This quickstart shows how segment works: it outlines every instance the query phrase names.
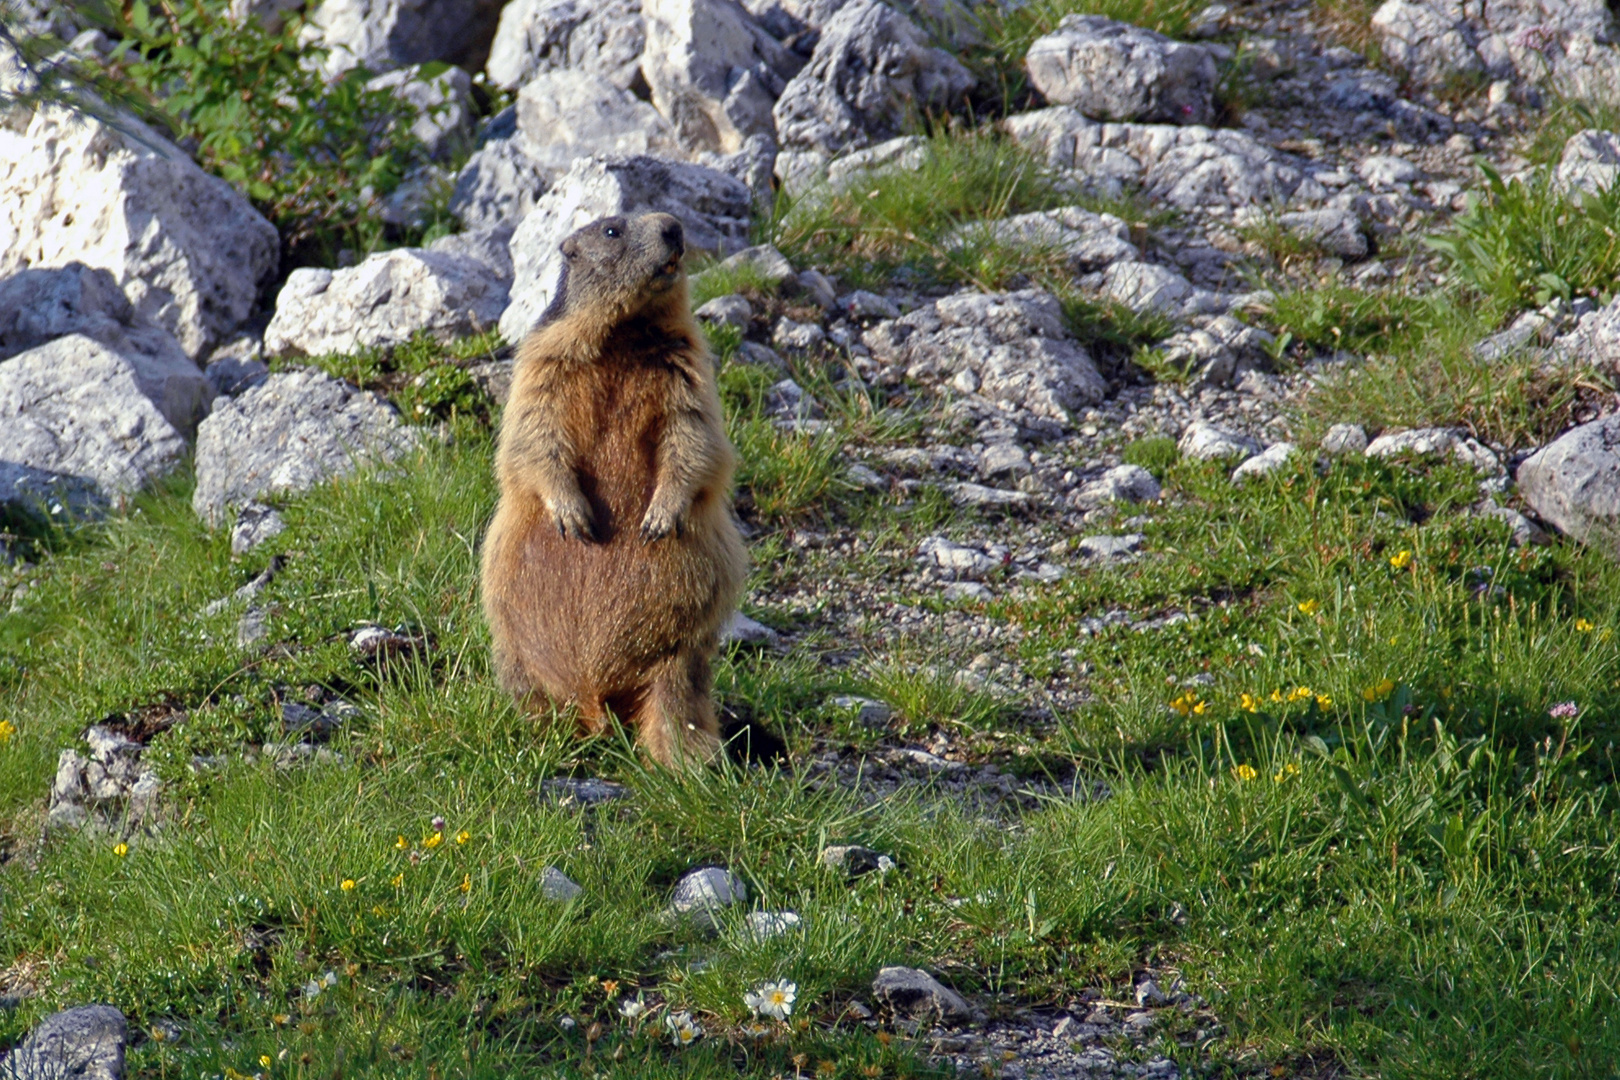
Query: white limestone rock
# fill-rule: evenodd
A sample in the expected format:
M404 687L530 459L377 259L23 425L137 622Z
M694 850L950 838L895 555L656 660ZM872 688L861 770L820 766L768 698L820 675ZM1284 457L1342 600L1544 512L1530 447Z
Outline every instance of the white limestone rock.
M547 177L554 179L568 170L577 159L593 155L621 155L650 154L679 158L684 152L670 123L653 107L601 76L571 71L554 71L537 74L521 91L516 102L517 126L525 151Z
M1180 124L1209 124L1214 118L1213 96L1218 74L1214 55L1204 46L1176 41L1154 31L1100 16L1075 14L1064 17L1057 30L1034 41L1024 59L1033 85L1050 103L1073 106L1092 119Z
M498 29L485 68L492 83L506 90L517 91L540 73L563 70L600 77L627 91L640 80L640 63L646 40L640 0L606 0L596 3L585 0L512 0L501 9Z

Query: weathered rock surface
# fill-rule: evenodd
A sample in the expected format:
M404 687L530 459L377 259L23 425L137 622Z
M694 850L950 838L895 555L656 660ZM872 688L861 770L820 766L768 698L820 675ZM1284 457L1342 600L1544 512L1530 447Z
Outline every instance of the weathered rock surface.
M513 275L509 244L514 231L509 225L489 229L458 233L440 237L429 246L429 250L482 264L505 291L510 291Z
M1262 448L1256 440L1244 434L1227 430L1206 421L1196 421L1187 427L1177 444L1178 452L1185 458L1202 461L1224 459L1246 459L1260 452Z
M877 0L855 0L842 8L825 24L809 64L787 84L774 108L778 139L784 150L820 155L822 165L841 151L861 148L899 135L909 115L947 109L975 85L975 78L957 59L930 44L926 34L903 14ZM780 157L777 172L785 175Z
M600 76L562 71L538 73L521 91L516 102L518 133L529 156L549 179L562 175L578 158L593 155L621 155L650 154L678 158L683 152L674 129L655 108Z
M1517 469L1516 480L1521 496L1540 518L1576 540L1598 546L1620 558L1620 416L1610 416L1572 429L1525 460Z
M505 90L518 90L540 72L564 70L601 77L625 90L640 81L640 60L646 44L640 0L606 0L597 4L581 0L512 0L501 9L499 24L485 68L491 81Z
M109 270L72 263L58 268L22 270L0 281L0 362L64 336L77 333L93 340L124 359L142 392L168 421L184 434L192 433L213 398L213 387L168 332L135 310Z
M410 131L421 143L429 156L436 159L446 158L465 146L471 140L473 124L473 107L470 76L459 67L449 66L429 76L419 64L376 76L366 84L371 89L389 90L416 114Z
M1260 453L1246 459L1232 473L1232 482L1240 484L1250 479L1267 475L1284 467L1297 450L1295 444L1286 441L1273 444Z
M779 93L805 63L771 36L737 0L643 0L646 43L641 65L655 106L670 122L686 150L736 153L751 135L776 136L772 111Z
M192 360L203 356L251 313L261 288L274 278L281 243L274 228L227 183L202 171L176 147L131 117L124 122L140 141L86 116L49 103L12 113L0 130L0 277L23 269L61 267L75 262L109 270L138 313L169 332Z
M211 525L219 525L227 507L241 505L274 492L302 492L332 477L346 475L362 464L393 460L417 446L416 432L403 426L393 408L373 394L314 370L277 374L235 399L222 400L199 428L196 452L197 483L192 502L195 512Z
M506 285L482 262L428 249L400 248L373 254L357 266L334 271L306 267L293 272L277 298L276 312L265 332L265 350L272 356L295 351L312 355L402 344L419 331L445 341L494 327L508 303Z
M1554 175L1556 185L1562 190L1596 194L1610 189L1620 177L1620 135L1595 129L1585 129L1570 137L1566 142Z
M748 889L741 878L720 867L706 867L689 872L677 881L671 896L670 910L675 916L687 919L699 926L709 929L717 927L719 911L732 905L744 902L748 899Z
M864 333L862 340L878 359L904 367L907 377L923 382L950 383L958 392L974 393L991 402L1002 402L1049 421L1068 423L1072 409L1102 400L1108 388L1088 353L1068 335L1057 298L1038 289L1007 293L964 293L947 297L896 320L880 323Z
M142 761L144 746L98 724L87 730L83 738L89 753L83 756L71 749L61 751L50 793L47 820L52 828L79 828L90 824L121 835L154 823L161 783L151 766Z
M1369 243L1359 218L1350 210L1339 206L1319 209L1298 211L1279 215L1277 219L1281 226L1297 236L1317 244L1328 253L1350 260L1365 258L1369 252Z
M1409 141L1426 142L1447 136L1455 130L1455 124L1441 113L1411 101L1401 95L1399 80L1385 72L1362 69L1341 74L1328 83L1322 94L1322 102L1326 107L1353 115L1356 129L1373 131L1393 126L1398 136Z
M574 230L605 215L664 211L682 220L688 250L726 254L745 247L752 206L751 192L736 179L709 168L648 156L626 157L593 157L580 160L550 189L518 227L511 242L515 282L510 305L500 319L501 333L510 341L519 341L543 314L554 293L563 263L558 246Z
M959 227L951 239L960 244L990 241L1004 246L1054 250L1065 256L1072 271L1077 274L1099 271L1118 261L1135 261L1141 253L1130 241L1128 226L1112 214L1098 214L1079 207L1063 207Z
M1135 503L1157 500L1161 494L1161 486L1151 472L1139 465L1123 464L1109 469L1099 477L1080 488L1076 494L1076 501L1082 505L1115 502Z
M42 1021L21 1044L0 1059L0 1077L13 1080L123 1080L127 1034L127 1021L119 1009L103 1005L90 1005L58 1012Z
M507 137L491 139L471 155L457 177L447 206L468 231L514 230L549 187L549 173L542 161L541 151L514 129Z
M329 75L360 67L376 73L433 61L445 61L473 71L484 65L502 12L500 0L325 0L312 12L304 33L330 50L324 65Z
M1050 103L1073 106L1088 117L1101 120L1207 125L1214 117L1213 95L1217 78L1217 65L1211 51L1200 45L1178 42L1153 31L1097 15L1067 15L1056 31L1034 41L1024 59L1033 85Z
M872 985L872 991L877 1000L897 1016L924 1021L951 1023L971 1019L972 1009L962 997L942 984L930 974L919 969L895 966L881 968Z
M1598 85L1617 69L1614 53L1615 25L1613 15L1603 0L1502 0L1486 4L1465 4L1457 0L1388 0L1374 14L1370 24L1386 62L1421 83L1439 87L1464 75L1533 83L1556 77L1574 91Z
M177 465L187 450L185 438L147 394L140 363L80 334L69 334L0 363L0 502L59 504L79 511L103 502L118 502Z
M1141 262L1125 261L1110 264L1102 276L1101 289L1104 294L1139 313L1156 312L1175 313L1193 293L1193 286L1182 274L1167 267Z

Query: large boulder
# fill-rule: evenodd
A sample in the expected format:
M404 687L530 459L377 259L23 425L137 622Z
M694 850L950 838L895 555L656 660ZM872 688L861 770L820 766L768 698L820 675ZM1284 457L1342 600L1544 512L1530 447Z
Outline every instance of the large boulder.
M72 333L0 362L0 503L62 504L74 510L120 501L176 466L187 451L186 439L145 393L136 363L87 336Z
M593 155L644 155L679 156L683 153L675 131L654 107L598 75L568 71L539 73L520 92L516 104L518 134L527 157L550 179L566 172L576 159Z
M1520 465L1515 478L1521 495L1538 516L1575 539L1599 546L1620 558L1620 415L1611 416L1576 427L1532 455Z
M863 341L880 361L905 367L906 376L915 381L974 395L980 399L1051 422L1068 423L1073 409L1103 401L1108 388L1087 351L1069 336L1059 301L1049 293L1033 289L1007 293L963 293L941 299L890 322L879 323L863 334Z
M104 1005L80 1006L56 1013L42 1021L21 1044L0 1059L0 1076L8 1080L123 1080L127 1034L127 1020L118 1009Z
M14 108L0 128L0 277L27 268L59 267L76 262L110 271L137 310L173 335L190 358L197 359L226 337L252 312L261 289L275 277L280 243L275 229L229 184L202 171L176 147L130 116L121 121L128 135L82 113L51 104Z
M688 250L728 254L746 247L752 205L751 194L745 184L715 169L648 156L582 158L546 193L518 227L511 242L514 276L511 303L500 319L500 331L508 341L520 341L539 319L554 296L562 265L560 243L577 228L604 216L658 211L669 213L683 222Z
M1370 25L1385 61L1417 82L1438 88L1467 75L1529 84L1555 78L1566 92L1578 93L1595 88L1609 87L1620 66L1612 47L1617 33L1614 16L1605 0L1492 0L1486 3L1465 3L1461 0L1388 0L1373 15Z
M467 230L515 229L549 187L548 172L541 160L542 152L514 129L508 136L489 140L470 157L456 179L447 208Z
M402 425L395 410L378 396L312 369L275 375L236 398L222 400L199 428L196 452L197 482L193 497L193 510L212 527L222 523L226 510L273 494L304 492L328 479L348 474L363 464L392 461L418 445L415 431Z
M787 81L803 67L803 60L780 45L736 0L643 0L647 46L641 64L655 106L672 124L686 150L734 153L753 135L776 136L772 110Z
M121 358L145 397L177 429L189 435L206 412L214 394L204 374L186 355L168 332L135 310L108 270L73 263L59 268L24 270L0 280L0 362L70 334L85 335Z
M402 344L420 331L443 341L493 328L507 304L507 284L485 263L436 250L404 248L375 253L355 267L337 270L303 268L293 272L278 296L276 312L265 332L264 347L269 356L295 351L315 355Z
M518 90L539 73L564 70L601 77L626 90L641 81L640 66L646 39L640 0L607 0L598 4L580 0L511 0L502 10L486 68L490 80L505 90Z
M358 67L378 73L430 61L444 61L472 70L482 67L487 59L501 13L501 0L324 0L312 13L304 32L328 50L324 68L331 76Z
M1554 183L1562 191L1596 195L1610 189L1620 177L1620 134L1588 128L1581 131L1567 139L1554 174Z
M1203 46L1178 42L1150 30L1097 15L1066 15L1056 31L1034 41L1025 57L1032 85L1051 103L1074 106L1087 116L1100 120L1206 124L1214 118L1213 96L1218 72L1213 54Z
M947 109L974 87L976 78L954 57L931 44L927 34L905 15L878 0L852 0L825 24L809 64L787 84L774 108L778 139L785 151L825 162L843 151L859 149L898 136L906 123L921 113ZM779 176L803 167L778 158Z

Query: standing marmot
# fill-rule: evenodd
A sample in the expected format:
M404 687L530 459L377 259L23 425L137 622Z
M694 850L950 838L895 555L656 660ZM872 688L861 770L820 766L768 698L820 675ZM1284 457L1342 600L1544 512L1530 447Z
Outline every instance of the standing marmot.
M556 297L519 349L510 396L501 421L495 459L500 499L483 551L482 590L500 683L534 712L573 703L586 731L602 731L609 711L638 730L638 744L663 765L709 760L720 746L709 673L719 634L745 581L746 552L727 503L735 456L724 432L711 355L690 313L680 221L666 214L605 218L576 231L560 247L566 261Z

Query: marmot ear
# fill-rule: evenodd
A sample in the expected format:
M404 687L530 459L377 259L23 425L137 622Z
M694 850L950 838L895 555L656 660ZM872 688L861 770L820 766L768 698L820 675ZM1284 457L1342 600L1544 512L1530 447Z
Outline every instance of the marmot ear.
M575 239L571 237L562 242L560 249L565 258L571 260L577 257L578 251L578 245Z

